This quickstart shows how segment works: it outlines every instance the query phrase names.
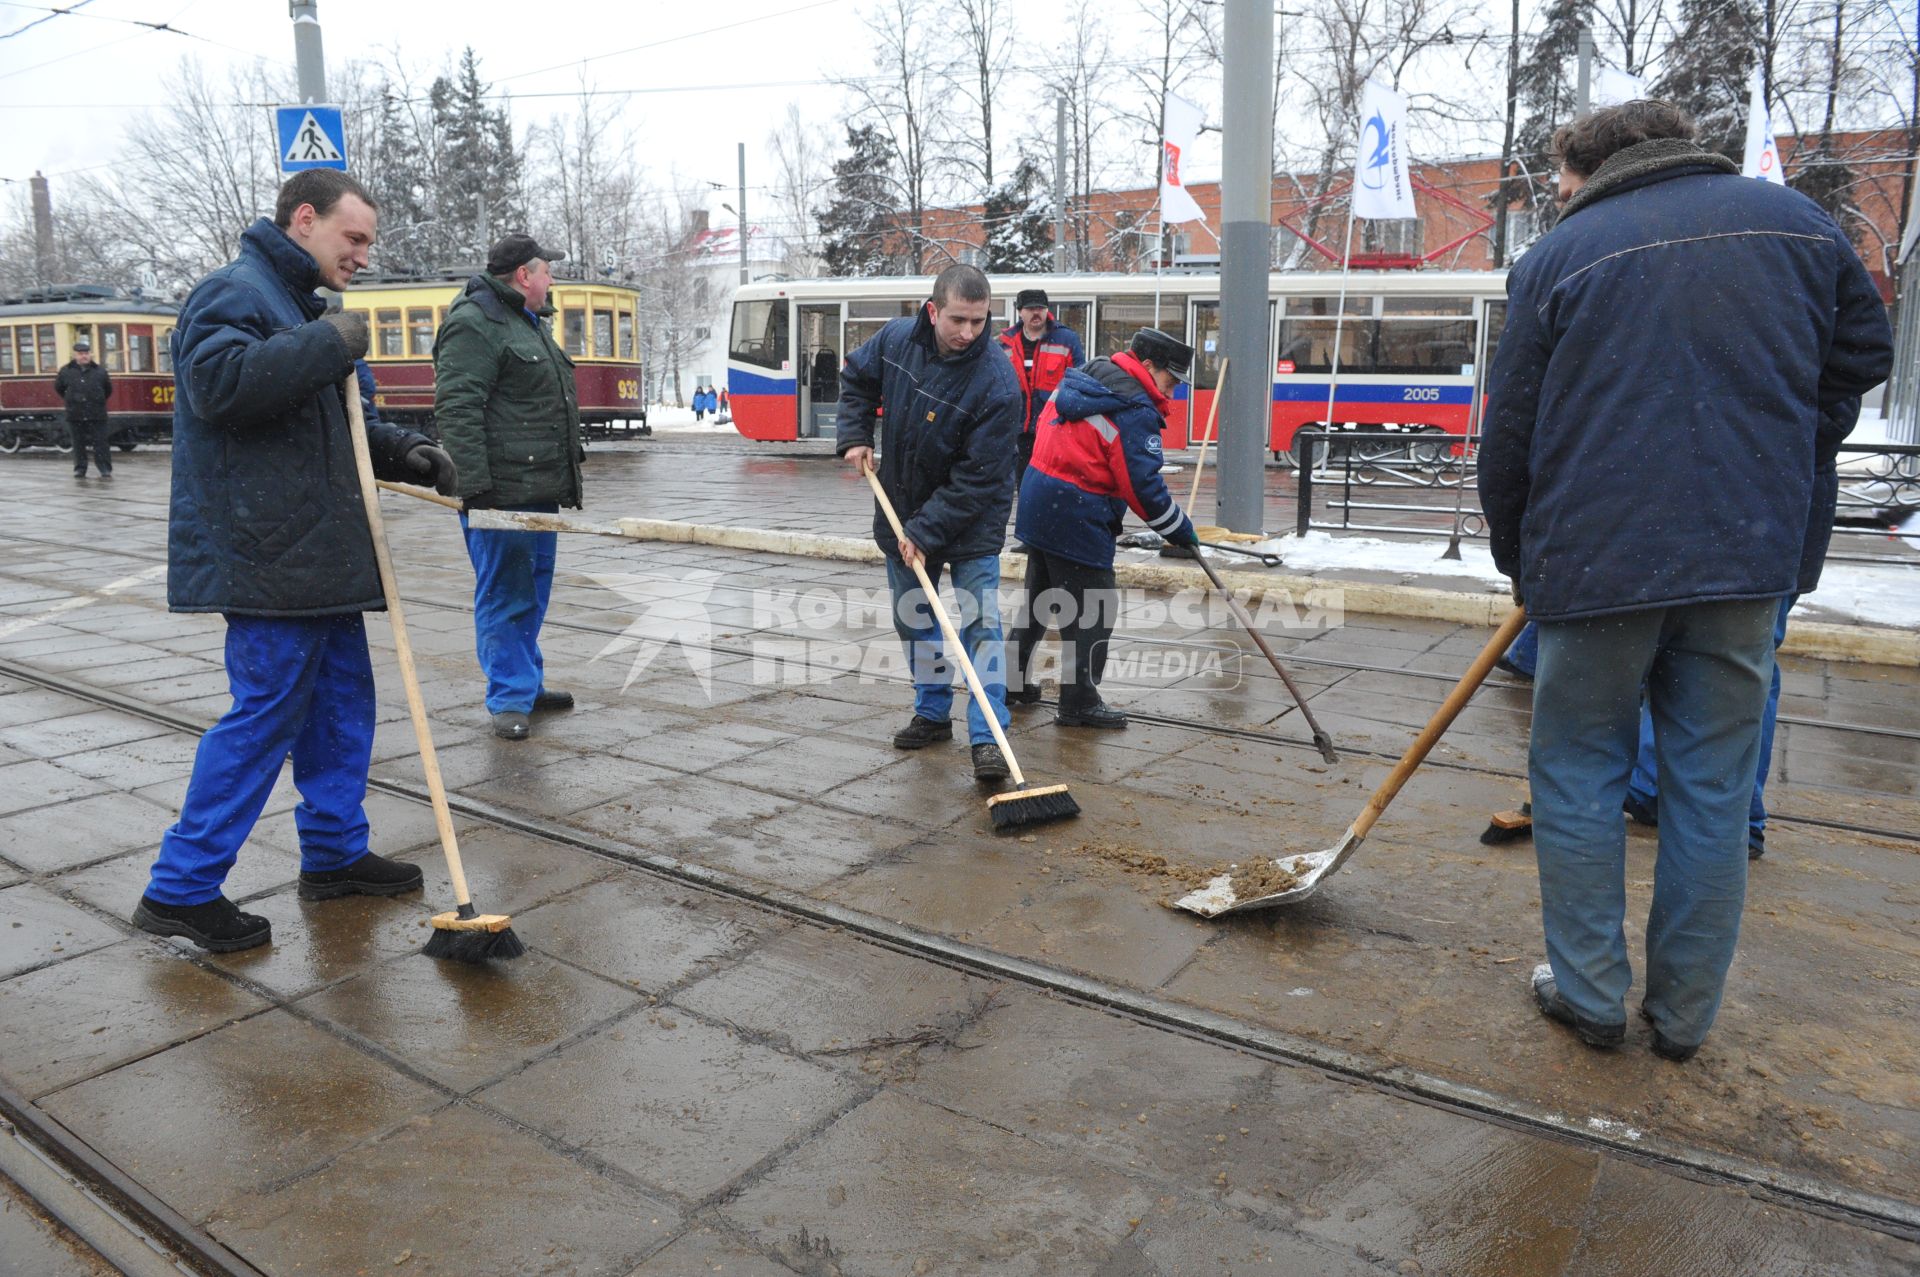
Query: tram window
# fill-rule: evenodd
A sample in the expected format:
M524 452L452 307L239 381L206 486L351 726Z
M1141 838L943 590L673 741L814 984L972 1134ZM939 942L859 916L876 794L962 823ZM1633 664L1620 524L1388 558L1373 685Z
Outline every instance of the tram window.
M159 334L157 340L157 371L162 374L171 375L173 366L171 342L173 330L167 329Z
M614 341L614 316L611 310L596 310L592 312L593 356L597 358L611 358L615 356Z
M379 357L398 357L403 355L401 319L401 312L399 308L377 309L374 314L377 337L374 349Z
M1507 315L1508 304L1505 300L1491 301L1487 304L1485 344L1486 357L1489 364L1503 334Z
M729 357L736 361L779 371L789 358L789 304L783 299L736 302L733 309Z
M50 372L56 369L59 365L55 325L48 324L37 326L40 366L43 371Z
M1185 342L1185 316L1187 297L1182 294L1162 293L1157 313L1152 295L1104 296L1097 298L1097 320L1092 348L1086 352L1089 358L1110 356L1127 348L1134 333L1142 327L1156 327Z
M99 348L97 358L109 373L120 373L125 371L122 338L122 328L118 325L100 325L96 339Z
M1460 376L1472 359L1475 325L1471 319L1404 319L1365 324L1370 330L1372 371L1384 374L1402 374Z
M153 355L154 351L152 335L130 331L127 338L127 359L128 371L134 373L145 373L152 372L154 367Z
M1302 317L1333 316L1340 311L1338 295L1318 296L1290 296L1285 299L1284 315L1289 318ZM1350 316L1371 316L1374 312L1373 297L1349 294L1345 299L1344 314Z
M579 309L567 309L562 312L563 348L569 356L577 357L584 356L586 351L586 311Z
M1382 298L1383 306L1382 313L1386 316L1472 316L1472 298L1461 296L1421 296L1389 295Z
M1291 318L1280 321L1278 340L1278 361L1292 364L1295 373L1331 373L1336 326L1339 330L1340 370L1344 372L1363 373L1375 371L1370 353L1372 333L1378 322L1368 319L1348 319L1341 323L1330 317L1309 319Z
M14 374L14 350L11 330L7 328L0 328L0 376Z
M407 309L407 329L408 353L413 356L428 357L432 354L435 336L435 311L431 306Z
M630 360L634 357L634 317L631 311L623 310L618 313L617 323L618 343L618 358Z
M884 325L894 319L916 315L922 303L918 300L868 301L847 302L847 321L845 327L845 347L847 351L856 349L877 334Z

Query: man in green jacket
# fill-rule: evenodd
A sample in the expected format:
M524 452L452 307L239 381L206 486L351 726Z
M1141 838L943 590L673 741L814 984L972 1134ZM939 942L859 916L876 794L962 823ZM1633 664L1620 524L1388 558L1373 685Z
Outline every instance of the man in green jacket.
M540 317L552 280L550 264L564 255L541 248L530 235L507 234L490 248L485 274L474 276L449 311L435 341L435 416L445 449L455 458L459 495L468 507L551 513L582 504L581 437L573 365ZM476 575L475 622L478 659L487 679L486 703L496 736L513 741L527 738L532 711L571 709L572 694L545 686L538 637L550 597L557 539L556 534L473 529L463 512L460 520Z

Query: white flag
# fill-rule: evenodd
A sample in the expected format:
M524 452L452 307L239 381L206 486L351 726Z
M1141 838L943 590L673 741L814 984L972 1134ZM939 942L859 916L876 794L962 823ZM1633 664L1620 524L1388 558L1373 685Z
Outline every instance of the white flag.
M1590 92L1590 105L1595 108L1625 103L1646 98L1648 94L1645 79L1615 68L1602 66L1595 69Z
M1196 143L1203 119L1201 107L1171 94L1165 101L1163 116L1163 168L1160 192L1160 219L1163 225L1182 223L1194 220L1205 221L1204 213L1185 185L1183 165Z
M1775 138L1770 124L1770 114L1763 90L1761 69L1756 66L1750 75L1750 102L1747 123L1745 153L1742 172L1745 177L1785 185Z
M1410 179L1405 134L1407 106L1402 96L1370 79L1366 82L1360 99L1359 136L1353 191L1354 216L1377 219L1409 219L1417 217Z

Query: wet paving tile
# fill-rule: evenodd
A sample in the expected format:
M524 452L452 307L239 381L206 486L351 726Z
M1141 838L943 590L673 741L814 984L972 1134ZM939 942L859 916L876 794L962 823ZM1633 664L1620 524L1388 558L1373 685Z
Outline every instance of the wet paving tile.
M170 729L147 720L113 710L100 710L65 716L37 723L23 724L0 731L0 741L31 756L50 759L89 750L169 734Z
M619 872L617 864L581 851L492 825L476 825L457 834L457 843L472 900L482 912L512 914ZM422 866L425 904L430 913L453 907L454 901L444 853L437 837L404 853L401 857Z
M198 738L185 733L174 732L116 745L65 755L58 761L63 768L98 781L115 790L133 790L187 776L191 773L198 745Z
M45 807L71 799L104 792L108 787L55 764L35 759L0 766L0 816Z
M516 960L476 966L414 955L311 996L299 1004L303 1010L366 1039L424 1074L457 1091L469 1091L548 1052L566 1040L640 1003L638 995L534 953Z
M696 1225L636 1268L628 1277L699 1277L709 1274L720 1277L791 1277L795 1270L768 1258L752 1246L711 1225Z
M792 927L792 922L777 915L694 891L645 874L626 873L554 899L514 917L514 931L529 945L643 991L654 992L681 981L721 959Z
M100 1256L12 1180L0 1174L0 1257L4 1255L9 1271L32 1277L112 1277L120 1271Z
M379 964L422 949L430 935L430 909L417 894L388 897L352 896L318 902L301 901L293 890L286 890L248 903L248 910L269 917L273 927L272 944L234 953L208 955L207 962L269 990L278 999L292 1001L319 988L362 973Z
M155 845L173 815L161 808L128 793L107 793L74 800L58 807L57 812L31 811L0 818L0 855L34 872L56 872L68 867L104 859L132 849Z
M855 1083L830 1070L768 1049L674 1009L665 1007L624 1021L480 1093L477 1099L683 1199L698 1200L721 1189L785 1144L800 1139L861 1094Z
M772 1250L803 1257L802 1229L818 1254L830 1256L844 1277L891 1277L920 1270L1027 1275L1126 1271L1111 1266L1127 1247L1131 1220L1145 1215L1153 1194L1139 1183L1001 1129L887 1092L863 1104L720 1205L721 1212Z
M964 940L976 940L995 918L1018 906L1045 882L1046 862L1027 846L1013 840L937 835L912 846L896 858L820 888L817 895L877 915Z
M845 1061L852 1067L881 1064L897 1053L948 1040L990 1005L999 985L827 930L802 926L761 946L741 960L675 994L673 1002L805 1055Z
M680 773L623 759L593 756L570 758L509 776L465 787L461 792L466 796L553 818L618 799L643 798L655 784L677 777Z
M29 883L0 890L0 980L116 943L125 936L122 931L36 885Z
M792 800L739 785L728 784L699 777L683 777L653 785L627 799L612 801L570 815L567 824L616 838L634 846L675 855L704 837L744 834L752 821L794 807Z
M150 873L157 851L161 827L155 827L148 847L81 869L64 872L51 880L51 885L117 917L129 917L150 883ZM245 903L284 888L298 879L298 860L287 851L267 843L252 841L243 846L221 889L230 899Z
M175 954L165 946L136 938L0 982L0 1076L34 1098L266 1008L266 1003Z
M380 1141L352 1149L318 1172L257 1197L236 1199L218 1212L209 1225L215 1236L259 1267L275 1273L510 1273L620 1277L679 1226L673 1207L602 1177L497 1120L459 1106L411 1121Z
M414 1115L441 1107L444 1097L309 1024L276 1009L72 1086L41 1101L41 1107L190 1219L203 1221L224 1203L271 1191L283 1180L313 1168Z

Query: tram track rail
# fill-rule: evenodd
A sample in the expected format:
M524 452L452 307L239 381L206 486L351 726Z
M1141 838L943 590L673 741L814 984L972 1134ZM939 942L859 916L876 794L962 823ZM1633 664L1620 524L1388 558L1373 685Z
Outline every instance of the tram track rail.
M566 847L676 884L722 896L793 920L834 930L916 959L1093 1006L1151 1028L1202 1041L1267 1061L1305 1068L1398 1098L1704 1182L1740 1187L1754 1197L1920 1243L1920 1202L1909 1202L1650 1133L1628 1132L1413 1068L1386 1062L1140 990L1039 963L724 870L600 837L555 820L451 791L446 800L458 815L524 836ZM0 675L198 737L208 725L150 701L0 657ZM369 779L370 790L426 807L432 802L425 786L376 776ZM218 1245L204 1235L173 1239L185 1250L198 1240ZM164 1215L143 1220L169 1237ZM126 1175L90 1150L73 1150L75 1157L90 1153L108 1169ZM216 1265L209 1272L249 1271Z

